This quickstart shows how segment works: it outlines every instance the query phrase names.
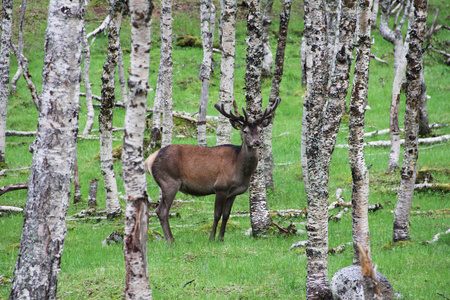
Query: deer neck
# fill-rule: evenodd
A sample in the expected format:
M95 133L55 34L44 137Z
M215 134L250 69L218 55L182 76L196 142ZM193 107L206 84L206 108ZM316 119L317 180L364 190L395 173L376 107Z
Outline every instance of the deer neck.
M240 153L239 154L239 159L241 167L241 169L244 175L252 175L256 168L258 163L259 153L259 149L254 147L251 147L247 146L245 142L243 142Z

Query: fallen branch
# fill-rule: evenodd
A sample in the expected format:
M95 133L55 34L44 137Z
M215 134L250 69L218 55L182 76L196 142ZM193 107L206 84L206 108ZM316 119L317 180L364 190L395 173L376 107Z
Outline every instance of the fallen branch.
M22 131L6 130L5 134L7 135L5 136L32 136L36 135L37 132L35 131Z
M450 184L427 183L423 183L419 184L415 184L414 186L414 190L432 190L436 191L449 192L450 190ZM396 188L392 188L391 191L400 191L400 187L394 187Z
M369 205L368 210L370 212L375 212L375 211L383 209L383 207L379 201L378 203L377 203L373 205Z
M447 231L439 233L436 234L431 241L427 241L423 242L424 245L433 243L437 242L441 235L448 234L450 233L450 229L447 230Z
M380 58L379 58L373 54L370 54L370 59L373 59L377 61L388 65L389 67L389 63L387 61L383 60Z
M344 200L338 200L333 202L329 205L328 210L330 210L334 209L338 207L351 207L351 202L344 202Z
M0 206L0 211L3 212L23 212L23 208L16 207L10 206Z
M279 230L281 234L290 235L295 235L297 232L297 230L294 224L291 221L291 224L287 227L282 226L278 224L272 220L272 224L276 226Z
M104 21L102 23L98 28L91 32L92 33L87 34L87 38L89 38L93 36L95 36L102 32L106 29L109 24L110 20L110 15L108 14Z
M410 214L417 215L439 215L443 214L446 215L450 215L450 208L445 208L443 209L437 210L419 211L411 211ZM390 213L394 213L394 210L391 210Z
M345 251L346 246L352 244L352 242L348 242L346 243L341 245L333 248L329 249L328 253L331 254L341 253Z
M307 215L307 209L287 209L285 210L273 210L269 211L270 215L273 216L284 217L289 218L287 217L296 218L300 217L305 218Z
M6 172L10 172L24 170L30 169L32 167L23 167L25 168L11 169L4 169L0 171L0 177L2 177Z
M377 135L388 134L390 133L390 129L386 129L382 130L378 130L366 133L364 133L364 137L372 137ZM404 130L405 129L400 129L400 132L403 132Z
M8 192L16 190L24 189L28 189L28 182L24 182L26 183L19 183L7 185L0 188L0 196Z
M339 212L336 216L330 215L328 220L331 221L329 220L333 219L333 221L337 222L341 220L343 215L347 212L348 212L348 208L344 208L343 210L339 211Z
M385 129L381 130L377 130L370 132L364 133L364 137L372 137L377 135L388 134L390 133L390 129ZM437 128L444 127L448 126L448 124L441 122L443 123L433 123L429 125L429 128ZM404 129L399 129L399 132L404 132Z
M289 249L290 251L296 248L303 247L301 248L306 248L308 241L300 241L298 242L297 242L291 245L290 249Z
M450 140L450 134L432 138L428 138L418 139L418 144L420 145L436 143L443 142ZM370 142L364 143L364 146L381 147L389 147L391 143L390 141L372 141L374 142ZM339 144L341 145L336 145L337 148L349 148L348 144ZM405 141L404 139L400 139L400 144L403 145Z

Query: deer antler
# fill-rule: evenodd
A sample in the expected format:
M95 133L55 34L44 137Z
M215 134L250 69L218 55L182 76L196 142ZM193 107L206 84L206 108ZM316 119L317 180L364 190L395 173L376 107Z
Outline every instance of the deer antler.
M230 112L229 113L225 111L224 105L223 103L219 105L219 104L216 103L214 106L220 113L226 117L231 120L236 121L242 124L248 123L248 116L244 108L242 106L242 108L244 115L245 116L241 116L238 111L236 102L233 99L233 105L235 113L234 115L230 109Z
M263 113L261 114L256 118L255 122L259 123L261 122L272 114L276 109L280 103L281 102L281 98L280 97L276 98L276 99L274 103L271 107L267 107Z

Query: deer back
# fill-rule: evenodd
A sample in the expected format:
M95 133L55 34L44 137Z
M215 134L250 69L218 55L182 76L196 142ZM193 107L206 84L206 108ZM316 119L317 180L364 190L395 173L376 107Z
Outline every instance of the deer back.
M197 195L204 195L213 194L218 190L226 190L235 189L239 186L241 191L241 184L248 185L249 178L255 169L257 164L257 148L256 150L256 158L251 155L245 155L241 146L227 145L212 147L202 147L190 145L171 145L161 149L148 158L145 163L145 170L152 175L159 186L176 187L181 191L188 194Z

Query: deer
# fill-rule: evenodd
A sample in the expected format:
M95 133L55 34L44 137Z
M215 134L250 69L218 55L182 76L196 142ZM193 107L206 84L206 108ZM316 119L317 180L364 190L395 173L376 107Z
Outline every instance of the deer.
M169 212L178 191L195 196L202 196L215 194L214 219L209 239L214 242L218 223L222 219L218 240L223 241L226 225L236 196L246 192L250 183L250 179L258 164L258 148L262 145L261 138L262 130L272 122L275 111L282 99L278 97L272 106L267 108L252 121L242 106L243 115L240 115L235 101L233 103L235 113L225 111L224 106L216 103L214 107L224 116L228 118L233 128L240 131L242 142L240 146L227 144L213 147L207 147L191 145L173 144L160 149L148 157L144 163L144 170L154 178L161 191L160 201L156 209L156 213L159 219L167 243L171 244L174 240L169 224Z

